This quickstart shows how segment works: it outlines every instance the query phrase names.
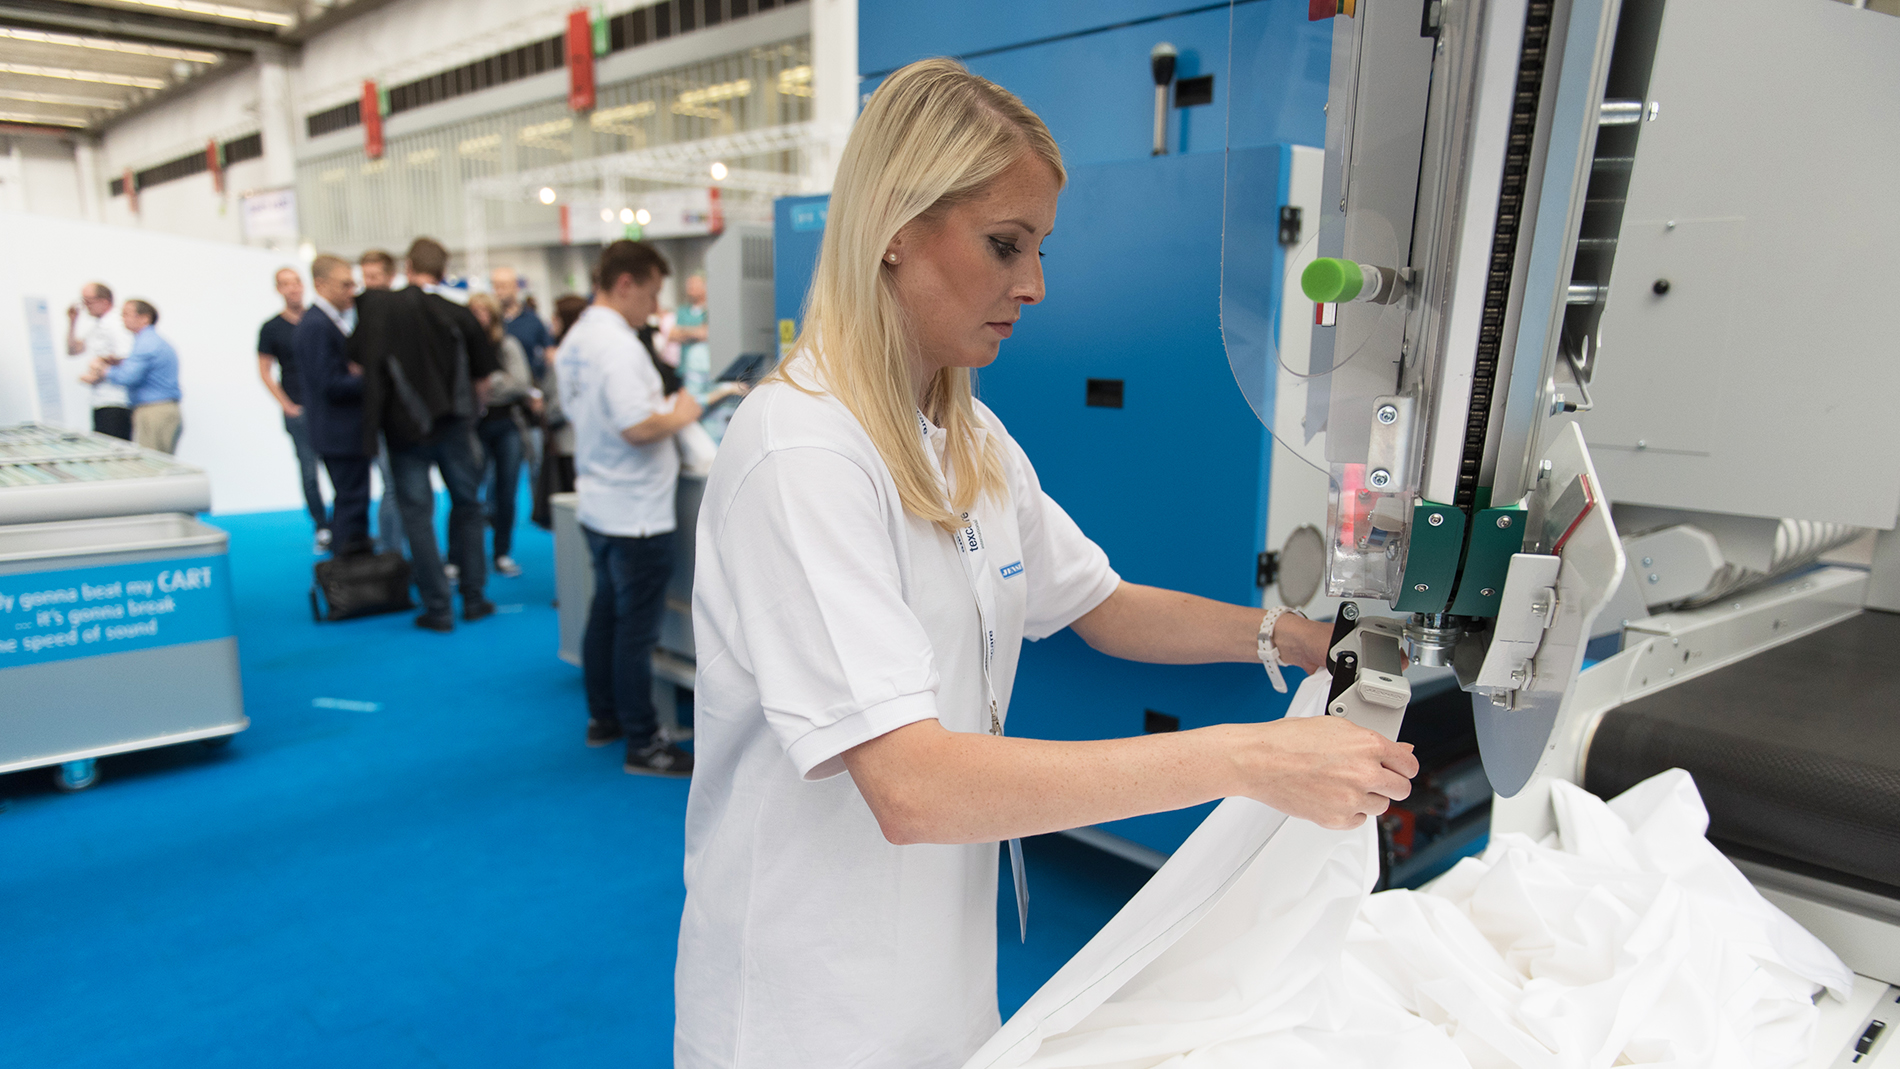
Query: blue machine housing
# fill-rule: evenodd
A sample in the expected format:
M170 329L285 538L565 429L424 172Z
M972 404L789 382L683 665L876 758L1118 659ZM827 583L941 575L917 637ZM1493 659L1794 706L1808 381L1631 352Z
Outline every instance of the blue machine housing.
M1021 443L1047 490L1104 549L1124 579L1243 604L1259 604L1255 559L1264 545L1271 440L1233 382L1220 332L1224 205L1230 254L1244 250L1250 278L1280 303L1284 252L1278 245L1278 208L1286 202L1291 143L1322 143L1330 35L1294 3L1240 3L1230 13L1240 48L1233 61L1266 65L1246 77L1247 99L1235 106L1232 152L1225 152L1229 8L1172 11L1166 3L964 4L954 10L881 0L860 0L860 63L867 93L891 70L923 55L959 54L972 70L1016 92L1051 125L1070 170L1054 233L1045 245L1046 301L1026 311L996 363L978 374L978 391ZM1281 716L1287 704L1256 665L1160 666L1120 661L1092 651L1071 631L1024 648L1012 700L1010 734L1055 739L1093 739L1141 734L1150 724L1149 711L1177 719L1181 729ZM798 321L818 244L822 196L779 200L775 244L778 317ZM1170 113L1171 156L1151 157L1153 86L1147 72L1147 50L1164 38L1180 49L1179 77L1215 73L1214 104ZM1165 854L1178 846L1206 814L1205 806L1104 825L1105 830ZM1089 379L1121 381L1121 408L1087 405Z

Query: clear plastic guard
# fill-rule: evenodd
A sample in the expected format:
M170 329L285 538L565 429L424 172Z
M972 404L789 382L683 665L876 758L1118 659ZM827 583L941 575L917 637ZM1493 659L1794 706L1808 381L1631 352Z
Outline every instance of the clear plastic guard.
M1372 359L1366 345L1405 314L1404 303L1336 305L1333 326L1315 324L1319 308L1301 292L1300 274L1318 256L1321 219L1316 188L1303 214L1296 242L1281 243L1280 208L1293 198L1291 177L1260 165L1259 153L1236 152L1232 139L1239 110L1280 99L1285 60L1283 46L1271 36L1242 41L1230 28L1226 99L1228 140L1224 193L1220 307L1223 343L1233 378L1254 413L1285 451L1331 479L1335 507L1344 484L1371 500L1391 497L1364 488L1363 465L1336 465L1328 461L1325 434L1333 372L1355 360ZM1338 514L1335 508L1328 589L1329 595L1384 596L1397 578L1388 578L1384 546L1340 544ZM1400 247L1394 227L1374 213L1355 210L1349 224L1373 240L1359 239L1360 246L1389 253L1386 264L1400 263Z
M1392 603L1398 599L1405 568L1404 549L1414 505L1411 492L1383 493L1366 486L1364 464L1336 464L1331 467L1327 582L1326 593L1333 597L1378 598Z
M1220 264L1220 330L1233 380L1257 418L1289 454L1338 481L1340 473L1326 458L1326 412L1332 372L1358 359L1389 317L1404 318L1404 304L1344 304L1325 307L1336 311L1335 325L1316 325L1317 308L1300 289L1300 273L1319 256L1321 221L1317 198L1303 214L1298 242L1281 244L1281 208L1288 200L1289 176L1258 164L1259 154L1236 155L1232 139L1241 109L1281 100L1285 45L1271 36L1242 41L1231 31L1227 37L1227 150ZM1389 249L1389 265L1398 263L1398 238L1389 222L1356 210L1350 225L1373 233L1367 249ZM1332 346L1312 346L1322 332L1332 332Z

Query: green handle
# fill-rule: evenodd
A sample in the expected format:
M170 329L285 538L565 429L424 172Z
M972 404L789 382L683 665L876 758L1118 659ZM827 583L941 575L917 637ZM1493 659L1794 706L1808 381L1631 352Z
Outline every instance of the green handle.
M1317 303L1349 302L1358 296L1363 287L1363 277L1360 265L1350 260L1338 258L1320 258L1313 261L1302 273L1301 286L1305 296Z

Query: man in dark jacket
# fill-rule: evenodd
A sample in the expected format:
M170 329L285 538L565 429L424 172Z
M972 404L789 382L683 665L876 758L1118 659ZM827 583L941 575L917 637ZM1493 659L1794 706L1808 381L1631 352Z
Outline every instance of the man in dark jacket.
M434 497L430 469L438 469L450 496L448 560L456 567L466 622L492 615L495 606L484 597L484 522L478 491L481 462L472 422L485 408L485 380L499 365L487 335L467 308L441 295L448 252L431 238L417 238L407 254L408 288L392 291L367 291L357 297L358 324L346 347L349 360L363 369L363 449L373 455L379 433L386 442L415 579L425 610L415 621L420 628L444 632L454 629L451 592L434 532Z
M325 255L316 257L310 266L315 300L295 326L291 343L310 443L328 473L334 490L331 548L336 557L373 550L368 523L371 455L364 451L361 368L349 362L346 341L355 328L354 288L350 264L338 257Z

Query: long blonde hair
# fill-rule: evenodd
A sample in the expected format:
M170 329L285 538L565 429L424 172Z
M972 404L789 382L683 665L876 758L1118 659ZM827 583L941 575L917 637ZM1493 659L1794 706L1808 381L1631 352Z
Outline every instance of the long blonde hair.
M915 418L917 394L909 361L911 334L882 257L898 230L919 217L933 217L974 196L1027 153L1049 164L1061 185L1067 180L1059 150L1045 124L1012 93L969 72L954 60L939 58L915 62L894 73L874 92L857 121L840 159L818 262L806 300L804 325L793 350L815 362L824 388L856 416L890 471L905 511L954 532L982 493L1007 498L999 445L991 437L978 438L970 369L941 369L922 392L923 413L947 432L946 473L954 490L949 499L930 462ZM772 376L804 389L782 366Z

